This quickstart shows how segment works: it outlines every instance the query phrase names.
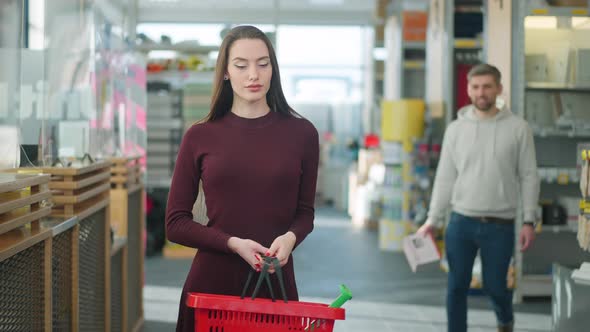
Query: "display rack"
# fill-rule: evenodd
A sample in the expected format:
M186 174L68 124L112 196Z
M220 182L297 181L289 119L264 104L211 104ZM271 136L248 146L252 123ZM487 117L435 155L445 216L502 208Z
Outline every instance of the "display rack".
M145 223L144 202L145 194L143 185L140 180L142 176L138 157L129 157L127 158L111 158L110 161L114 164L111 168L111 182L112 188L110 192L111 201L110 208L110 220L116 236L126 240L124 252L112 257L115 259L124 261L123 273L125 277L121 289L124 295L121 300L125 302L123 307L125 313L122 318L125 322L121 323L126 331L136 331L140 329L143 323L143 300L144 260L143 237L145 230Z
M584 125L587 121L582 111L585 98L590 98L590 92L572 73L582 73L582 66L574 71L575 58L583 55L576 50L590 48L590 41L585 37L588 33L568 27L573 16L588 16L588 6L576 8L551 6L544 0L512 1L513 13L512 68L511 109L526 119L533 130L541 180L541 203L544 209L564 209L566 216L577 216L578 206L567 202L577 200L577 179L568 175L568 181L547 180L547 169L572 169L576 167L575 162L576 148L590 132ZM521 302L526 296L552 296L552 267L555 263L568 267L578 266L587 257L576 244L576 223L539 217L542 224L532 247L523 253L517 250L515 254L516 279L515 302ZM527 17L556 21L555 26L540 30L527 23ZM517 230L522 224L522 217L517 218ZM549 207L545 202L553 202ZM549 247L554 249L547 253Z
M49 214L49 210L40 207L43 200L50 198L51 194L44 187L49 183L49 176L43 175L28 175L5 173L0 173L0 278L3 290L0 294L0 330L25 330L29 331L44 330L49 331L52 327L52 314L51 291L52 284L51 255L51 232L40 227L39 219Z
M111 331L129 331L128 326L128 294L126 291L126 283L128 279L127 264L127 239L123 237L116 237L113 243L111 251Z
M110 257L111 241L109 205L109 197L111 165L111 161L98 161L88 165L72 167L42 167L35 170L51 175L49 187L52 191L54 205L52 209L51 216L58 218L78 217L79 223L79 242L78 246L79 264L79 294L95 294L92 298L88 296L79 296L79 327L81 331L90 330L110 330L110 315L111 311L110 302Z
M148 116L147 125L148 129L147 168L147 183L148 187L153 188L163 187L169 188L176 158L184 130L184 122L182 116L182 90L174 88L168 82L148 82Z
M447 53L443 55L443 62L447 67L445 78L448 83L444 86L445 104L445 116L447 125L453 120L457 118L457 111L462 107L471 103L467 94L467 73L474 65L485 60L483 53L485 46L485 27L484 20L485 14L484 5L484 1L445 0L445 13L444 26L447 34L452 37L447 39ZM476 29L479 25L480 29Z
M52 272L52 290L51 294L52 304L52 331L79 331L79 305L80 301L79 284L80 269L79 252L78 254L80 230L77 217L73 217L65 220L60 218L48 218L43 220L42 224L43 228L50 230L52 238L51 252L52 262L51 268Z
M68 217L77 216L82 219L107 206L109 202L109 197L111 165L110 161L100 161L87 166L73 167L44 167L38 168L39 171L51 175L51 180L48 187L52 190L54 206L52 208L51 215L55 217Z
M387 18L385 26L385 47L387 51L387 59L385 63L384 90L384 98L388 100L396 100L404 98L424 98L425 81L426 32L428 16L427 8L429 4L425 1L394 1L387 7Z
M51 193L48 188L50 177L47 175L32 175L5 173L0 173L0 234L2 234L26 225L33 229L39 229L39 220L44 217L50 214L51 208L42 203L51 197Z
M47 331L52 330L51 291L51 231L44 229L37 229L19 228L0 235L0 275L3 290L0 294L0 330Z
M112 164L111 169L111 175L110 179L111 185L111 189L121 189L132 188L142 184L142 176L140 161L140 155L135 157L128 157L124 158L120 157L116 158L109 158Z

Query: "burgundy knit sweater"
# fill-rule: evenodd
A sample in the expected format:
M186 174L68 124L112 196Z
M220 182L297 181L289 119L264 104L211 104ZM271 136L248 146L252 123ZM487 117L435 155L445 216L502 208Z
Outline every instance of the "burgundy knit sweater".
M227 241L232 236L256 241L268 248L275 238L291 230L296 236L297 247L313 229L314 209L319 151L318 133L312 124L307 120L272 112L255 119L242 118L230 112L219 120L192 126L185 134L179 151L168 199L166 218L167 237L172 242L200 249L194 259L184 287L180 305L177 331L194 331L194 320L192 310L185 305L186 292L199 292L232 295L240 294L250 268L242 258L228 250ZM203 181L209 222L206 227L193 221L192 210L198 191L199 180ZM282 270L289 300L298 300L292 258ZM273 278L275 293L280 289ZM264 288L260 296L267 297L268 293Z

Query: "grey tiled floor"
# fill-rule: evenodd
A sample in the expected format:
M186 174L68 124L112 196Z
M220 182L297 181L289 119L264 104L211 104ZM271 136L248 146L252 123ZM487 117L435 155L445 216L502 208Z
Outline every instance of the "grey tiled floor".
M345 305L347 319L336 323L335 332L369 331L374 332L409 331L446 331L446 319L444 306L446 275L435 265L426 267L416 274L410 271L402 254L379 251L377 232L352 227L346 215L329 209L318 209L316 216L316 228L296 251L294 256L299 290L302 299L315 302L330 303L337 294L339 284L345 283L353 291L354 299ZM146 321L144 331L174 331L181 288L190 265L190 260L169 260L158 256L146 259L145 317ZM551 331L550 302L546 300L516 305L516 331ZM470 297L469 331L495 331L495 319L485 297Z

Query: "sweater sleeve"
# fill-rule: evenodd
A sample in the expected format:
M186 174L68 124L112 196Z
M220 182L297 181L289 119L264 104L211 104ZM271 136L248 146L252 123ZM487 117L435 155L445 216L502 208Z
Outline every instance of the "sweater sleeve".
M535 222L539 196L539 184L535 148L532 132L528 124L525 124L525 130L522 131L519 143L518 173L520 182L520 186L522 197L524 217L524 222Z
M192 209L198 193L200 174L200 157L192 142L198 140L194 140L194 126L193 129L188 131L183 138L176 162L172 181L169 193L166 211L166 232L167 238L171 241L185 246L207 250L214 250L228 253L232 253L226 244L230 236L215 228L205 226L193 221Z
M317 130L309 123L311 130L306 135L302 164L302 168L298 198L298 202L294 220L289 230L293 232L296 236L295 248L300 244L313 229L314 213L314 206L316 190L319 158L319 138Z
M457 176L457 170L452 150L452 145L453 143L451 137L453 129L451 124L445 132L440 159L437 169L433 189L427 223L433 226L440 226L443 224L445 215L450 205L454 187Z

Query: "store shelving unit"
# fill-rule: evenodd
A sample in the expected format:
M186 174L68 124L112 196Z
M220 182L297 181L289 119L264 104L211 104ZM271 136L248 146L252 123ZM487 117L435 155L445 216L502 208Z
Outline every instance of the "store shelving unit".
M428 17L428 1L406 1L400 0L391 2L388 6L386 11L385 36L384 46L387 51L387 57L384 68L384 89L383 94L386 100L395 100L405 98L424 98L425 84L426 29Z
M142 52L159 51L173 51L181 53L190 54L202 54L217 51L219 46L211 45L182 44L174 44L170 45L160 44L147 44L143 44L136 46L137 50Z
M475 64L484 60L485 38L485 16L484 1L470 0L447 0L445 3L445 14L444 25L446 33L453 38L448 38L447 43L446 54L443 54L443 64L447 66L446 79L449 84L446 84L444 88L445 99L445 121L447 125L456 118L458 109L470 103L467 97L466 82L466 75L469 69ZM481 25L481 31L472 31L474 25ZM464 17L472 23L467 25L459 18Z
M152 188L165 187L169 187L171 180L178 151L183 134L184 122L182 118L182 90L174 89L168 84L156 84L148 83L148 113L147 126L148 130L147 167L147 186Z
M118 325L122 326L122 330L133 331L139 330L143 323L144 317L143 313L142 274L144 263L143 236L145 228L144 200L145 194L139 157L110 158L111 163L110 220L115 236L116 249L121 249L111 255L116 262L112 267L125 276L122 281L118 277L111 280L118 283L112 287L119 287L121 292L115 300L121 306L123 314L119 320L113 319Z
M576 117L580 112L574 114L573 120L565 123L557 121L566 114L560 110L565 107L563 96L575 101L576 98L590 98L590 88L584 84L576 83L570 76L571 69L557 65L560 55L555 54L556 49L564 49L590 48L590 41L582 36L587 30L578 31L565 25L575 16L588 17L590 5L578 8L549 6L545 0L512 1L514 14L513 19L511 108L528 121L534 132L538 167L575 168L577 144L590 139L590 128L584 127L585 118ZM517 250L515 255L517 287L515 291L515 302L521 302L526 296L552 296L552 267L555 263L568 267L577 267L584 259L588 260L589 256L583 253L577 245L575 227L571 225L541 225L534 246L524 253ZM567 183L559 184L553 181L541 181L541 200L545 202L579 196L578 182L574 179ZM555 16L555 27L541 30L525 26L526 17ZM561 57L561 61L566 63L570 61L571 55L566 51ZM565 47L558 47L559 40L572 43ZM579 106L571 102L570 108L575 111ZM517 219L518 229L522 223L521 217ZM578 33L580 38L574 37Z

